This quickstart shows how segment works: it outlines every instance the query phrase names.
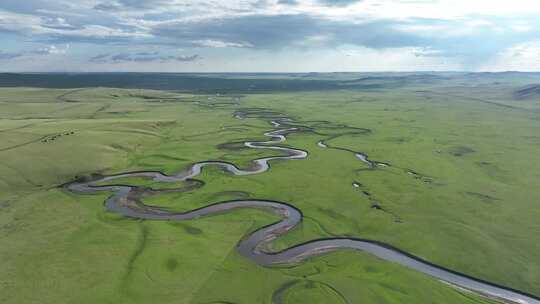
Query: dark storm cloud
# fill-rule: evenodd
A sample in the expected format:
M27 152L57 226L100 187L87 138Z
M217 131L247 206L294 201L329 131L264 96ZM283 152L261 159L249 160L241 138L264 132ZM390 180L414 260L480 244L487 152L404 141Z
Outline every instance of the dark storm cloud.
M128 53L112 54L100 54L90 58L88 62L99 63L114 63L137 62L193 62L202 58L196 54L188 56L182 55L178 56L166 55L162 55L158 52L139 52L132 54Z

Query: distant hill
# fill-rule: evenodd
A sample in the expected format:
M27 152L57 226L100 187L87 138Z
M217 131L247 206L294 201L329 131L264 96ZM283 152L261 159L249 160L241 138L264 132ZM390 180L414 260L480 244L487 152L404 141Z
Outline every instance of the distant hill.
M304 79L276 78L266 79L253 76L249 78L227 78L220 75L201 74L161 73L29 73L25 74L5 73L0 75L0 87L34 87L67 89L72 88L101 87L107 87L131 89L145 89L210 92L232 92L236 91L251 92L282 91L323 90L328 90L341 88L337 81Z
M536 72L525 72L511 71L508 71L504 72L480 72L468 73L464 74L464 77L473 78L515 78L532 77L536 77L540 76L540 73Z
M513 94L514 99L519 100L525 100L537 98L540 98L540 84L534 84L526 86L514 91Z
M226 74L160 73L20 73L0 73L0 87L18 87L69 88L102 87L124 88L129 89L134 88L164 90L212 92L244 92L249 93L277 91L304 91L346 89L360 89L365 90L376 89L391 89L414 83L419 84L431 83L447 79L444 77L425 73L398 75L393 74L370 76L359 78L346 79L352 75L342 75L341 77L331 78L332 74L316 73L292 74L258 74L254 73Z
M458 85L470 87L491 81L496 82L511 80L518 86L530 83L539 83L534 85L522 87L513 92L516 100L540 97L540 78L540 73L523 73L517 72L483 73L435 72L409 72L405 73L383 72L375 73L0 73L0 87L33 87L67 89L76 88L102 87L132 89L147 89L209 93L256 93L310 91L322 91L348 89L365 90L390 90L409 86Z

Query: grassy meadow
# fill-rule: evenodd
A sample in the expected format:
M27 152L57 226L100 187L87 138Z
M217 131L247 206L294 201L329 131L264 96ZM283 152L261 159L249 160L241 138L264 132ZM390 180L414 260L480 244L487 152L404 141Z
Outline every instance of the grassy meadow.
M264 108L286 114L300 124L311 124L317 132L290 133L285 145L309 151L308 159L273 163L270 171L259 175L233 176L216 169L206 170L196 178L206 183L202 188L184 193L168 193L147 197L145 203L183 211L226 200L252 198L289 202L302 210L305 217L302 225L274 243L275 250L317 238L345 236L379 240L451 269L540 296L540 187L540 99L512 102L509 91L531 80L503 80L490 92L485 88L496 85L482 78L475 86L463 86L464 80L453 80L447 85L414 83L390 89L345 89L262 92L255 94L224 91L218 95L199 92L103 88L63 89L31 88L0 88L0 299L0 303L188 303L192 304L243 303L291 304L312 303L492 303L411 270L359 252L342 251L308 260L305 264L271 268L261 267L237 254L235 246L244 235L277 219L259 210L242 210L186 222L157 222L128 219L107 211L102 204L108 194L78 195L64 191L61 185L81 176L141 170L158 170L168 173L179 172L195 162L205 160L225 160L246 168L254 158L275 155L273 151L228 148L222 144L265 139L262 134L273 126L258 118L235 119L234 112L246 108ZM392 165L371 170L350 152L319 147L316 142L326 139L329 145L365 153L373 160ZM336 136L341 131L313 124L319 120L372 130L366 134ZM115 182L159 188L164 185L143 179L129 178Z

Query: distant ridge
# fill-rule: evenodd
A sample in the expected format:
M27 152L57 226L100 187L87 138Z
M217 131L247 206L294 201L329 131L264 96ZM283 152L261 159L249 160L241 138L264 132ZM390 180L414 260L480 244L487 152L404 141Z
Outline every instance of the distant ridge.
M149 89L162 90L218 92L223 91L248 91L252 92L265 91L290 91L313 90L328 90L340 88L337 81L305 79L271 78L242 78L244 79L220 77L220 75L200 74L135 73L88 73L78 74L72 73L30 74L6 74L0 74L0 87L36 87L66 89L73 88L104 87L134 89Z
M533 84L524 87L515 91L514 91L513 95L514 99L519 100L525 100L529 99L538 98L540 97L540 84Z
M366 73L351 74L346 77L338 78L312 78L318 76L331 74L306 73L300 74L270 74L250 74L246 73L230 74L222 73L218 74L168 73L26 73L22 74L4 73L0 76L0 87L34 87L68 89L72 88L105 87L133 89L147 89L185 91L216 92L242 92L299 91L333 90L342 89L362 89L367 90L399 87L412 82L431 82L446 79L443 77L426 73L408 74L403 75L389 73L388 76L383 76L379 73L369 77Z
M363 72L351 73L245 73L150 73L118 72L116 73L0 73L0 87L32 87L66 89L97 87L102 87L132 89L147 89L177 91L185 91L207 93L252 93L306 91L321 91L347 89L370 90L392 89L411 85L438 84L457 79L470 80L494 79L520 77L534 83L540 77L540 73L524 72L484 72L476 73L454 72L379 72L367 73ZM527 99L540 94L534 86L518 89L514 94L514 99Z

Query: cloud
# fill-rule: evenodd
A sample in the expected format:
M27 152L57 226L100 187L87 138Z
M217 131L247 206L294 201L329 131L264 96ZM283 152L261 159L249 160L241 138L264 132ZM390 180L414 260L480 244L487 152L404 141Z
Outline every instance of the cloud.
M46 44L45 48L25 51L19 56L17 51L1 53L0 58L47 55L62 55L89 62L165 62L182 61L183 57L149 53L132 53L135 49L159 49L164 54L173 54L180 49L190 53L204 54L205 62L211 55L224 61L245 55L254 56L266 52L269 61L277 51L287 53L314 51L323 52L351 47L366 48L379 52L409 48L416 59L452 59L472 68L497 56L509 47L540 40L540 7L535 0L515 0L511 2L483 0L353 0L96 0L0 0L0 33L3 45L13 50L22 49L33 43ZM78 52L68 52L63 48L55 49L49 46L70 44ZM107 53L111 55L100 58L90 58Z
M30 54L41 55L63 55L67 53L70 47L70 45L66 45L64 48L60 48L54 45L49 45L51 46L45 46L29 52Z
M298 1L294 0L280 0L276 3L284 5L297 5L298 3Z
M103 11L117 11L123 8L122 7L122 6L116 3L100 3L92 7L96 10Z
M201 41L206 42L206 46L214 47L221 44L212 42L220 41L223 46L249 47L259 49L277 49L288 47L300 46L304 47L311 42L316 46L333 47L343 44L350 44L375 48L382 48L425 45L424 37L403 31L396 28L400 21L387 20L362 23L355 23L323 19L301 14L295 15L250 15L238 17L209 19L195 22L178 22L166 23L155 27L152 31L153 35L177 41L184 45L201 45Z
M422 47L418 48L415 48L413 51L414 56L419 57L444 57L449 55L445 54L440 50L433 49L428 47Z
M99 63L103 63L107 62L108 57L109 57L112 55L107 53L108 54L99 54L90 58L89 61L92 62Z
M408 47L412 48L416 57L447 58L458 62L464 66L475 68L498 54L510 45L540 39L540 19L522 18L517 24L514 17L505 18L485 16L476 16L454 20L445 20L425 18L391 19L379 19L356 22L348 20L332 19L304 14L277 14L273 15L257 14L247 14L231 17L209 18L191 21L175 21L158 24L151 28L152 35L181 47L205 47L212 48L227 47L246 48L254 50L317 49L333 49L348 45L378 50L393 49Z
M354 4L359 2L363 0L319 0L320 3L327 6L346 6Z
M134 62L140 63L149 62L192 62L201 59L200 55L196 54L187 56L188 55L179 55L175 56L171 55L162 55L158 52L139 52L137 53L127 53L111 54L107 53L101 54L91 57L88 61L94 63L111 63L115 64L119 63Z
M508 46L507 48L499 52L496 56L485 62L481 62L481 69L487 71L495 71L503 69L510 70L526 71L537 72L540 65L540 40L535 41L531 41Z
M52 55L63 55L67 54L70 47L68 44L64 47L58 47L54 45L48 45L50 46L45 46L34 49L14 52L5 52L0 50L0 60L7 60L19 58L24 57L47 56Z
M143 38L149 38L148 34L136 29L130 28L130 29L116 25L85 24L76 26L68 23L65 19L8 12L0 10L0 32L14 33L30 37L35 40L56 42L61 43L67 43L71 41L87 41L94 42L101 39L101 42Z
M24 53L22 52L8 52L0 51L0 60L8 60L18 58L24 56Z
M200 56L196 54L195 55L187 56L180 56L172 57L174 60L184 62L189 62L197 60L201 59L200 58ZM168 57L171 58L171 56Z
M166 6L170 4L170 1L162 0L120 0L116 1L101 2L95 5L92 9L103 11L116 11L127 10L148 9L153 9L161 5Z
M207 39L205 40L197 40L193 41L193 44L204 47L215 48L250 48L254 46L248 43L240 43L230 42L218 40Z

